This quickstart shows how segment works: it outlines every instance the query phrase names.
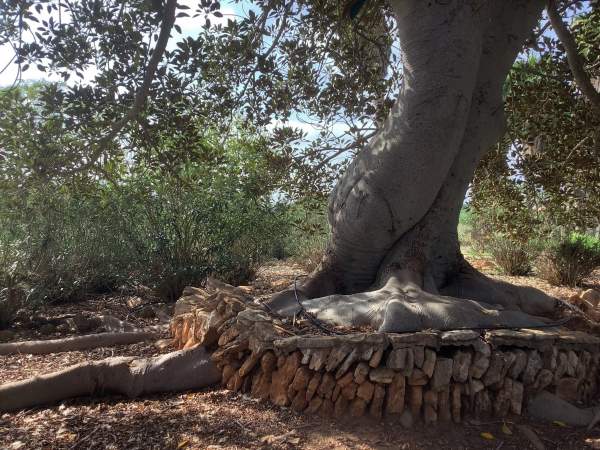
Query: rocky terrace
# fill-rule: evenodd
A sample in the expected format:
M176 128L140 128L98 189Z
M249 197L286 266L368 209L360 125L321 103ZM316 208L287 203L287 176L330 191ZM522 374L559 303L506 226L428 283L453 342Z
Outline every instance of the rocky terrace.
M409 425L420 421L427 425L439 422L460 422L464 417L492 415L498 417L522 414L529 396L545 389L568 401L588 404L597 397L600 339L587 333L557 328L479 331L475 330L436 331L432 330L406 334L348 331L344 334L334 330L328 335L305 318L289 323L271 315L244 290L211 280L206 289L188 287L177 304L171 328L176 344L180 349L202 344L213 351L212 358L222 372L222 384L228 388L306 414L318 414L337 418L369 416L399 415L400 421Z

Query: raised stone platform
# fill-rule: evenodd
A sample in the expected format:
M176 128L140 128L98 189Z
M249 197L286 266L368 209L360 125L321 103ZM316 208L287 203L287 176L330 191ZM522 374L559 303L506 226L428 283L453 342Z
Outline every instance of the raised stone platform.
M407 334L368 332L326 335L305 321L289 323L272 316L242 290L211 280L207 289L187 288L178 303L171 328L177 347L186 348L200 344L212 351L212 358L222 372L222 384L228 388L305 413L339 417L369 415L375 418L395 414L410 423L421 420L426 424L451 421L459 422L466 416L522 414L529 396L545 389L568 401L588 404L598 397L600 339L585 333L558 328L478 331L462 330L441 332L433 330Z

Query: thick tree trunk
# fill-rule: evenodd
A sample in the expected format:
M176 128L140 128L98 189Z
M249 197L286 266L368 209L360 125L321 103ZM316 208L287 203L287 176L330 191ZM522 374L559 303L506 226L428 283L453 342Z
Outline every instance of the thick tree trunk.
M541 293L495 282L478 273L465 262L460 252L456 230L462 202L474 172L485 151L499 139L504 129L502 87L510 68L543 9L543 0L461 0L445 1L395 0L390 2L397 16L404 70L404 84L393 110L377 136L353 161L333 192L329 211L332 237L321 267L296 291L292 289L273 297L271 307L280 312L290 314L298 311L297 294L306 309L327 320L348 325L368 324L390 331L406 331L422 327L501 326L532 325L543 323L523 313L548 314L557 303Z

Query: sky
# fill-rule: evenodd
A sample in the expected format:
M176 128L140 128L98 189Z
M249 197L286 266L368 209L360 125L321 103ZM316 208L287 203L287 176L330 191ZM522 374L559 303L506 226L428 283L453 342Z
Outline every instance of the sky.
M202 30L203 21L202 17L178 17L175 22L181 29L181 34L173 30L167 49L171 50L175 48L177 42L186 37L196 37ZM9 45L0 46L0 69L7 67L0 75L0 87L12 86L18 76L18 66L10 61L15 54ZM220 10L224 17L219 18L211 16L211 24L227 23L229 19L235 20L241 16L245 16L250 8L250 3L242 1L238 3L222 3ZM21 78L22 82L42 81L63 82L63 78L58 75L40 71L32 64L28 70L23 73ZM316 137L318 131L314 126L296 118L290 118L285 124L302 130L310 138ZM82 82L92 82L97 72L96 67L90 67L83 72L83 81L73 76L66 84ZM178 4L190 7L186 12L192 15L191 11L195 11L199 0L179 0ZM336 133L343 133L347 128L345 124L340 124L335 129ZM273 128L284 123L275 120L268 128ZM47 19L51 16L44 11L45 16L39 18ZM31 24L34 29L35 24Z
M8 45L0 46L0 69L8 65L7 69L0 75L0 87L9 86L13 85L18 73L18 68L16 64L10 63L11 59L14 55L12 48ZM172 37L169 42L168 49L173 49L176 42L184 37L197 35L201 29L203 21L200 17L180 17L176 19L176 24L181 27L182 34L180 35L173 31ZM226 23L228 19L235 19L236 16L243 14L246 9L243 4L237 5L223 4L221 8L222 18L211 17L211 22L215 24L220 22ZM23 73L22 80L25 81L41 81L39 80L62 82L61 76L40 71L34 66L30 66L28 70ZM198 0L179 0L178 4L188 6L194 11L198 3ZM89 68L84 74L84 82L92 81L96 73L95 68ZM46 14L43 18L47 19L50 15Z

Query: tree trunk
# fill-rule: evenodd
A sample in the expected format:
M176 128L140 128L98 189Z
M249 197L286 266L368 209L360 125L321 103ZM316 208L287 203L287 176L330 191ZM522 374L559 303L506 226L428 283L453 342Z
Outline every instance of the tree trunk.
M509 70L545 6L542 0L452 0L446 1L394 0L390 3L397 17L403 61L404 83L395 106L377 136L351 163L332 194L329 211L332 237L320 268L297 290L291 289L274 297L269 306L283 314L295 314L299 308L296 295L307 310L326 320L345 325L370 325L386 331L409 331L426 327L445 328L536 325L544 322L526 314L546 314L553 311L557 302L538 291L521 289L491 280L472 269L461 255L457 234L458 217L469 183L482 156L501 136L504 130L502 88Z

